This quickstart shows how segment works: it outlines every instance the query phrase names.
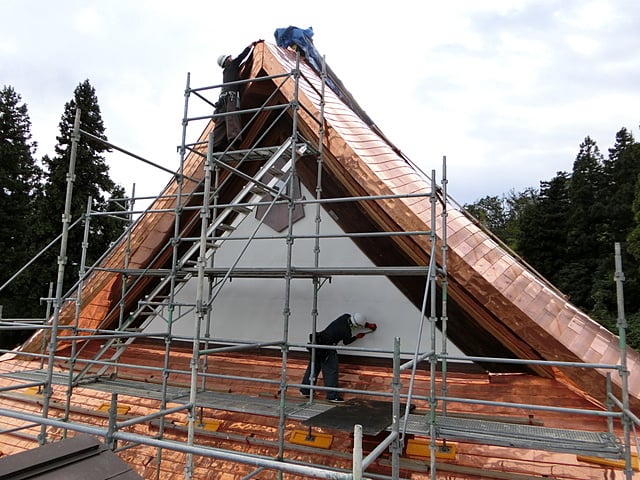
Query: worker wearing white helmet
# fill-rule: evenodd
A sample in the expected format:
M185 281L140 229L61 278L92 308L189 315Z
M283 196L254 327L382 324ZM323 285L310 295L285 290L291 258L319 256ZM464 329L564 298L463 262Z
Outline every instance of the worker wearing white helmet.
M214 117L215 124L213 134L214 140L214 151L220 151L226 149L231 143L235 141L237 147L237 142L241 139L240 134L242 128L240 115L227 115L215 118L218 114L233 112L240 108L240 95L241 85L236 83L239 79L241 66L247 60L252 49L257 42L253 42L252 44L245 48L241 54L236 57L226 54L220 55L217 60L217 64L223 69L223 82L219 99L215 104Z
M347 345L378 329L376 324L368 322L363 313L345 313L334 320L322 331L315 334L315 345L336 345L340 342ZM310 385L312 380L316 381L321 370L325 387L338 387L339 369L338 355L335 349L315 349L315 359L313 371L313 379L311 378L312 362L309 362L301 383L305 385ZM327 390L327 400L335 403L344 402L343 398L334 390ZM301 388L300 391L303 396L309 396L310 392L309 388ZM310 334L310 344L313 338Z
M219 55L217 62L217 63L221 68L225 68L225 64L227 61L228 60L230 61L232 57L231 55L224 54L220 56Z

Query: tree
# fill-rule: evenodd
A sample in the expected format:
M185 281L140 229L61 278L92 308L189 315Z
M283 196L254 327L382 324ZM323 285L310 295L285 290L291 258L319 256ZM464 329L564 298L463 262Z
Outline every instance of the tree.
M640 145L635 142L631 133L626 128L622 128L616 135L616 142L613 148L609 149L609 158L604 163L604 175L607 186L605 194L607 206L607 214L608 232L611 236L611 241L624 242L633 226L630 220L633 215L632 206L635 195L635 187L640 169Z
M628 250L638 262L640 259L640 174L636 181L634 196L634 200L632 204L632 209L634 217L633 227L627 238Z
M505 200L507 206L508 216L508 220L503 230L504 242L517 252L519 249L519 242L522 236L521 231L522 217L530 206L536 204L540 193L535 189L530 187L521 192L510 191Z
M520 236L519 225L519 219L523 211L530 202L534 201L537 194L536 189L529 188L521 192L510 191L508 195L499 196L486 196L475 202L464 206L466 210L486 228L513 250L517 250L517 241Z
M593 295L594 279L601 275L600 267L604 259L613 261L613 249L607 243L607 235L605 229L606 204L603 199L606 192L604 176L603 158L595 141L586 136L574 162L569 191L570 202L567 223L567 252L565 264L561 273L564 285L558 285L569 293L574 303L588 312L593 310L597 302Z
M507 213L505 207L504 199L497 196L485 196L472 204L464 205L465 209L478 220L481 224L492 232L497 235L505 227L507 220Z
M0 270L5 281L29 259L32 242L28 240L32 232L31 228L34 209L34 200L38 192L41 172L34 159L34 155L37 144L31 139L31 125L26 104L22 103L20 95L11 87L5 86L0 92L0 186L0 210L2 214L2 222L0 222L0 248L3 254L0 258ZM2 296L5 307L5 313L18 314L15 308L21 301L14 302Z
M549 181L541 181L539 193L532 201L525 205L519 219L519 225L518 252L547 279L559 286L561 282L559 273L566 259L567 245L567 219L569 207L569 195L570 175L565 172L557 172L556 176Z
M626 241L634 228L634 215L633 208L637 179L640 172L640 145L636 143L631 132L623 127L616 135L615 147L609 149L609 158L604 161L604 170L605 192L603 192L605 216L601 230L601 238L609 252L611 256L603 258L604 262L600 268L601 274L595 281L593 297L599 299L600 309L615 312L616 304L616 297L615 286L609 281L614 271L612 255L615 241L622 244L623 265L627 272L638 271L639 265L638 260L630 254ZM640 284L636 275L629 275L625 284L627 310L634 312L640 310Z
M60 132L55 149L56 156L43 158L43 162L47 169L43 200L40 204L40 234L45 244L61 232L61 215L64 210L67 185L67 173L69 169L73 128L77 107L81 113L81 130L103 140L107 140L96 93L89 80L85 80L74 90L74 98L66 104L59 126ZM124 190L109 177L109 169L103 154L111 150L104 143L81 134L77 147L75 174L71 204L71 223L86 214L88 198L91 198L91 211L96 212L116 211L116 207L107 200L111 198L124 197ZM98 259L122 231L123 224L116 219L105 216L97 216L90 219L90 239L87 250L86 264L90 265ZM78 280L79 265L82 253L83 227L79 225L69 231L69 235L64 285L66 290ZM59 252L59 245L48 253L49 277L55 281L57 269L56 259Z
M35 150L37 146L31 135L31 124L26 103L22 102L21 96L10 86L4 86L0 93L0 209L2 217L0 225L0 286L10 279L32 256L34 243L31 239L33 234L35 199L39 191L41 172L34 159ZM27 270L0 292L0 303L3 307L3 316L7 318L30 317L36 314L39 297L47 294L46 288L38 288L33 285L35 276L34 271ZM7 331L2 334L2 347L13 347L22 338L23 334L13 331Z

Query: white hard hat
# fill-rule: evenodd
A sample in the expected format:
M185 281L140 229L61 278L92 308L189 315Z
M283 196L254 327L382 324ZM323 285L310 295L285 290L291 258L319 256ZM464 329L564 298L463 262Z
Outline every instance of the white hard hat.
M224 55L220 55L217 60L218 65L222 68L224 68L224 64L227 58L231 56L227 54L222 54Z
M351 325L354 327L364 327L366 320L365 316L361 313L352 313L351 316Z

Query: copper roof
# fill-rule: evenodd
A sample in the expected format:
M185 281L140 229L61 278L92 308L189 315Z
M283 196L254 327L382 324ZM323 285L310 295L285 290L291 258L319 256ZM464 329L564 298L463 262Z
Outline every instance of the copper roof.
M450 205L447 212L448 272L451 322L448 333L450 339L468 355L617 365L620 361L619 339L571 304L560 292L529 269L512 254L504 249L462 212ZM324 173L323 192L325 197L408 194L430 191L430 183L415 168L327 88L325 92ZM431 220L429 200L422 198L390 198L373 202L360 202L359 208L366 214L353 217L353 204L331 205L345 231L417 231L429 228ZM132 234L129 268L168 267L169 239L173 233L173 215L151 211L137 222ZM121 288L118 273L101 271L93 274L83 288L83 306L80 316L80 326L86 328L107 327L117 321L117 309ZM430 247L425 236L374 242L360 242L359 246L378 265L388 264L394 254L398 265L428 265ZM295 67L295 54L262 41L253 53L251 77L286 73ZM563 375L594 397L603 400L606 371L592 369L585 371L563 368ZM317 112L322 84L316 72L303 63L300 102L311 112ZM640 401L640 355L630 349L627 356L630 394L635 407ZM394 282L419 306L423 288L412 278L393 278ZM203 156L192 154L186 158L184 172L187 178L202 179ZM298 127L312 143L318 139L315 121L301 109ZM315 163L301 161L299 167L300 175L312 192L315 188ZM124 268L124 242L104 262L105 267ZM142 279L126 299L129 306L135 304L152 279ZM243 98L249 101L254 95L262 100L262 87L257 83L248 86ZM175 204L174 197L163 197L155 202L152 209L171 209ZM69 324L76 308L68 303L61 316L61 324ZM279 88L290 102L295 91L292 82L287 82ZM24 348L36 350L42 342L35 336ZM196 185L187 179L182 187L185 194L193 192ZM175 194L178 185L172 180L165 190L164 195ZM550 369L533 367L539 374L554 375ZM199 137L204 142L211 125ZM614 372L613 381L619 386L619 377ZM258 134L256 130L245 143Z
M619 339L574 306L552 286L529 269L512 254L504 249L462 212L450 205L448 209L447 226L449 296L462 313L449 326L448 336L469 355L500 356L486 349L477 339L488 335L498 343L494 348L509 352L514 358L611 364L620 363ZM430 183L386 141L379 136L336 96L332 90L327 89L324 96L326 125L324 133L326 154L324 191L331 192L331 185L338 185L341 196L412 194L431 190ZM431 210L428 199L391 198L376 202L363 202L360 206L379 229L385 231L417 231L431 225ZM295 55L265 42L261 58L254 61L253 74L262 70L271 75L295 68ZM604 399L603 371L591 370L563 369L563 374L595 398ZM392 246L401 250L409 262L425 265L429 250L428 239L418 237L409 241L399 240ZM317 111L321 84L317 74L305 65L302 70L309 83L300 82L305 95L300 100L311 111ZM629 385L636 407L640 407L640 355L629 349L627 359L630 372ZM311 139L316 140L316 132L311 123L300 126ZM382 262L371 249L367 252L375 263ZM307 178L308 187L315 185Z
M573 306L553 287L518 260L451 203L447 208L449 337L469 356L616 364L620 361L619 339ZM330 89L324 91L323 198L405 195L431 190L430 183L404 156ZM493 373L455 375L450 393L463 397L478 394L479 398L531 402L533 397L558 406L603 409L605 389L604 370L533 366L505 371L501 364L488 361L481 364ZM614 478L620 471L582 463L574 455L473 444L463 444L455 462L443 462L455 478L481 478L479 469L570 478L602 478L603 471ZM371 201L331 204L332 215L345 231L417 231L431 228L431 207L427 198L387 198ZM131 233L129 268L168 268L174 224L173 214L147 212L138 220ZM202 442L255 453L273 455L273 434L277 418L212 411L207 414L221 419L228 432L217 435L200 432ZM122 286L119 273L105 270L93 272L83 286L80 328L111 328L116 324ZM376 265L428 265L430 249L428 239L417 236L354 240ZM319 112L321 81L315 70L303 63L298 128L312 145L319 140L313 114ZM295 53L260 41L244 74L251 78L284 74L296 67ZM330 452L294 447L291 458L349 467L350 436L337 434ZM87 388L75 388L72 416L79 421L104 424L105 418L86 408L108 401L109 394ZM389 368L353 365L342 371L341 382L363 389L389 380ZM222 370L227 367L257 374L277 371L278 359L259 356L234 355L217 364ZM577 420L570 415L534 412L532 417L548 426L603 431L605 422L595 417ZM155 448L137 447L122 451L122 456L147 478L155 478ZM197 461L201 479L212 469L222 472L217 478L241 478L252 470L203 457ZM203 156L190 153L184 161L186 180L181 189L186 195L197 190L194 180L203 178ZM640 373L638 352L628 351L629 386L632 408L637 412L640 405ZM271 86L250 82L243 95L243 108L257 107L275 88L276 79ZM412 277L394 276L391 281L419 306L425 282ZM136 345L128 347L124 361L144 358L146 365L160 364L162 355L152 345ZM298 163L299 175L310 191L315 191L316 165L313 157L302 157ZM125 302L130 310L158 279L148 276L139 280L130 290ZM119 398L140 415L158 408L157 400L140 400L125 395ZM114 247L102 265L107 268L125 268L125 242ZM35 412L39 410L38 398L11 395L0 400ZM19 441L7 434L0 436L5 454L33 447L33 441ZM182 471L184 454L166 453L161 468L173 473ZM415 478L426 478L424 460L406 460L404 468ZM7 357L0 365L6 372L33 367L32 362ZM275 397L274 389L253 390L242 383L228 387L234 392ZM300 379L304 361L291 358L286 368L293 382ZM199 228L196 210L185 213L184 235ZM285 101L293 101L296 89L290 80L278 87ZM23 351L37 352L42 344L41 332L25 343ZM167 430L169 437L184 438L180 415L175 415L174 427ZM71 324L76 306L69 303L62 309L61 324ZM151 209L172 209L176 199L164 197L157 200ZM171 363L187 365L189 352L171 352ZM494 408L472 407L473 414L509 415ZM243 139L248 146L262 131L260 122ZM147 434L155 427L153 422L132 429ZM164 194L177 193L176 179L169 182ZM282 131L264 139L276 145ZM64 392L55 388L56 402L63 403ZM158 380L150 372L141 380L154 383ZM97 347L91 344L82 355L89 355ZM2 417L6 429L15 421ZM382 460L378 471L385 473L388 468ZM211 122L199 138L205 140ZM529 415L520 411L518 422ZM68 344L60 343L61 355ZM289 419L287 428L298 425ZM460 413L470 411L462 404ZM273 478L268 473L258 478Z
M454 441L458 451L454 460L438 460L438 470L459 479L498 478L530 479L533 475L551 478L594 480L623 478L622 471L581 460L574 454L504 447ZM447 382L450 396L487 400L546 405L552 404L559 408L576 408L594 411L598 408L582 396L557 380L516 373L495 375L486 372L450 371ZM278 417L228 411L205 409L202 421L218 423L218 431L208 431L203 427L197 429L196 442L201 445L271 456L276 455ZM509 423L539 425L547 427L575 429L578 417L580 429L597 432L606 430L606 420L600 417L567 415L559 412L529 410L515 411L509 408L450 403L449 415L466 415L487 420L500 419ZM310 461L315 464L349 469L351 464L352 434L343 431L314 428L314 432L333 435L330 449L293 444L288 440L295 429L307 430L299 421L286 419L286 451L288 460ZM272 378L280 372L280 358L265 352L250 354L209 355L210 370L220 374L236 375L245 372L259 378ZM118 373L122 381L130 380L143 381L150 388L161 383L161 374L150 369L163 366L164 347L144 344L129 347L120 362L124 365L137 365L143 358L147 371L124 367ZM70 403L70 421L105 427L108 423L108 414L101 407L110 402L111 394L88 386L74 388ZM383 364L354 362L344 359L341 363L341 386L364 390L390 385L391 369ZM196 478L241 479L256 467L197 456L195 460ZM278 386L218 379L210 386L213 391L235 395L247 395L277 402ZM133 445L118 454L146 479L155 479L157 450L151 446ZM7 455L36 447L39 428L34 426L18 432L0 434L0 453ZM30 389L0 393L0 405L3 409L19 407L23 412L39 413L43 396ZM120 393L118 422L159 410L159 401ZM174 386L188 387L188 366L192 351L187 347L173 351L169 368L185 374L172 374L168 382ZM405 454L402 458L402 478L427 478L428 459ZM185 441L187 417L183 411L169 415L165 430L165 438ZM161 463L163 478L183 473L185 454L164 450ZM67 403L66 388L60 385L54 387L51 417L62 418ZM6 354L0 362L0 373L38 367L36 362L27 362ZM287 374L289 382L299 382L307 363L306 357L294 356L288 360ZM129 427L125 431L150 437L158 432L158 420L149 420ZM389 475L390 459L385 454L367 472ZM428 375L422 369L417 376L417 395L427 395ZM0 430L11 429L29 422L0 416ZM294 390L287 393L287 402L300 406L303 400ZM428 407L425 401L416 401L417 412L427 414ZM265 471L256 478L275 479L275 472ZM0 376L0 388L17 382ZM365 450L374 444L375 438L365 438ZM49 433L58 439L63 430L56 428ZM409 378L403 375L403 392L408 388ZM215 477L207 476L215 470ZM291 475L286 478L303 478Z

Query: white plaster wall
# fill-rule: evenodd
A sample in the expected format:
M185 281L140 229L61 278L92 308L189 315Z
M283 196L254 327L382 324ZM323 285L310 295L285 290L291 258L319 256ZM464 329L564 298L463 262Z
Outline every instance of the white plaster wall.
M403 352L415 351L419 331L420 313L385 276L335 276L321 287L318 297L318 331L344 312L362 312L369 321L378 324L378 330L351 345L375 350L393 351L393 338L399 335ZM284 339L285 279L244 279L236 278L224 285L212 305L210 330L213 338L248 340L275 341ZM287 255L287 243L282 239L255 239L250 242L243 240L229 240L216 253L214 263L216 267L229 266L238 260L238 267L285 267ZM313 286L311 279L291 279L289 304L288 341L295 343L305 343L312 328ZM351 267L374 266L349 238L320 239L319 267ZM292 266L314 266L314 239L296 239L292 248ZM173 324L173 334L193 336L195 313L188 307L181 307L183 316ZM313 234L315 230L316 205L305 205L305 218L294 224L294 234ZM193 304L196 294L196 280L192 278L177 296L177 303ZM252 212L231 237L250 237L258 222ZM341 229L325 211L321 210L321 234L342 234ZM420 349L426 351L430 342L429 325L426 321ZM155 319L147 331L157 332L166 330L166 322ZM257 233L262 236L283 235L263 224ZM460 355L460 351L449 343L449 354ZM437 351L441 351L441 337L437 331ZM239 257L241 251L247 247L246 251ZM306 198L310 198L309 193L305 191Z

